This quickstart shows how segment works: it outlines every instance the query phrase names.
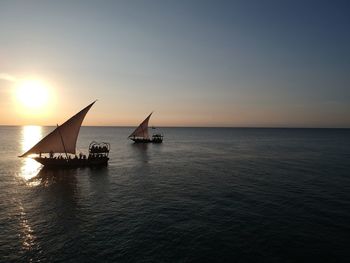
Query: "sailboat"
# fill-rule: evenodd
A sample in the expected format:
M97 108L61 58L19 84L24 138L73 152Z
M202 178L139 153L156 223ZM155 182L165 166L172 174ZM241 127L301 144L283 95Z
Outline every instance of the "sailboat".
M151 139L149 136L148 130L148 126L149 120L153 112L148 115L148 116L134 131L132 134L130 134L128 138L132 140L136 143L162 143L163 139L163 135L159 134L153 134Z
M92 142L89 146L89 155L87 156L81 153L77 157L76 152L76 143L82 123L87 113L96 101L94 101L71 118L61 125L57 125L56 129L54 130L46 136L35 145L19 157L27 157L36 154L32 158L46 167L73 167L96 166L107 165L109 158L110 145L104 142L102 143Z

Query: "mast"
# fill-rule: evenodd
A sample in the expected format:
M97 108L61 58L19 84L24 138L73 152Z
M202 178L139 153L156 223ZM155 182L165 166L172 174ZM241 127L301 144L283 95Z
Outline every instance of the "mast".
M63 138L61 133L59 129L59 125L57 123L57 129L59 133L63 147L66 155L67 160L68 160L68 156L65 146Z

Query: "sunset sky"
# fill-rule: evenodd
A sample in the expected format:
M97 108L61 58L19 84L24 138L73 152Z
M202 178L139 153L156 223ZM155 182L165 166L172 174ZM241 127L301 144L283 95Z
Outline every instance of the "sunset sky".
M166 126L239 126L308 127L350 127L350 3L345 1L196 1L18 1L0 1L0 125L55 125L62 122L96 99L98 100L84 121L84 125L136 125L153 110L151 125ZM38 100L37 107L29 104Z

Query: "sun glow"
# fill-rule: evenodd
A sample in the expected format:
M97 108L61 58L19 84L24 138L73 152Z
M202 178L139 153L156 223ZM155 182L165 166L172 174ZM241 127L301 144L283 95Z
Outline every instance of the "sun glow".
M24 108L29 110L34 109L41 109L48 104L50 98L50 94L49 89L46 84L38 80L25 80L20 82L16 90L16 96L17 100L21 105Z

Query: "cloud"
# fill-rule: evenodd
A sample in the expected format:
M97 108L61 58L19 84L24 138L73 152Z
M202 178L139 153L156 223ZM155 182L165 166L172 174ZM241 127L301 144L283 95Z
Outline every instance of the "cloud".
M16 82L17 80L17 78L9 74L5 73L0 73L0 80L3 80L12 82Z

